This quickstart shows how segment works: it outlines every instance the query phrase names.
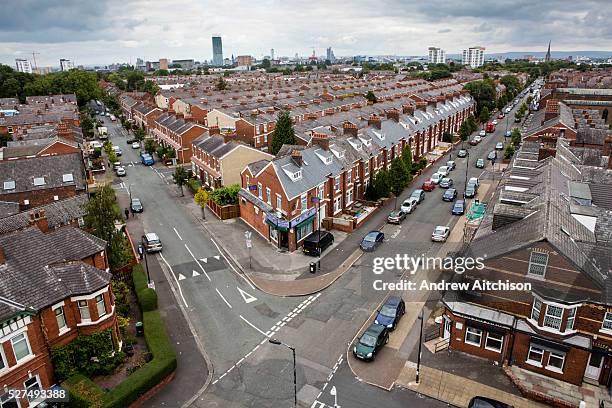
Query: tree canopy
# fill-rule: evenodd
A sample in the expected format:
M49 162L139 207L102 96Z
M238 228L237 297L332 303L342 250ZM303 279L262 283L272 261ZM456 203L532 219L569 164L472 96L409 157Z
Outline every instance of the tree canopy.
M295 134L291 117L289 111L283 110L279 112L276 123L275 128L272 134L272 140L271 151L275 156L284 144L293 145L296 143L295 138Z

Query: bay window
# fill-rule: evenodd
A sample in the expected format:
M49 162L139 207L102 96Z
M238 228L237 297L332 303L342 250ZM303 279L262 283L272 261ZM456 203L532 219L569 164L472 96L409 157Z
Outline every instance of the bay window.
M539 322L540 315L540 311L542 306L542 301L536 298L534 301L532 309L531 318L533 320L537 323Z
M59 331L67 327L65 316L64 314L64 310L63 306L59 306L61 307L58 307L54 310Z
M612 330L612 312L606 312L604 318L602 325L602 329L608 330Z
M77 303L81 319L81 321L86 321L91 319L88 302L87 300L79 300Z
M96 306L99 318L107 314L103 294L99 294L101 295L96 296L95 300L96 302Z
M551 305L547 305L546 312L543 325L556 330L560 330L562 317L563 313L563 308Z
M30 346L28 342L27 336L25 332L23 332L11 338L11 343L14 355L17 362L19 362L30 355L31 355L31 351Z

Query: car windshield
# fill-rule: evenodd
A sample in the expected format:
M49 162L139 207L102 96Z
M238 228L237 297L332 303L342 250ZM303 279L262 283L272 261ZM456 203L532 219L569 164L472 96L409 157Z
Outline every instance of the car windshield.
M445 232L445 228L443 227L436 227L434 231L434 234L439 235L443 235Z
M373 336L367 333L365 333L361 338L359 342L360 343L363 345L371 347L375 346L376 342L376 337Z
M378 233L369 233L369 234L365 236L364 241L367 242L375 242L377 234Z
M386 305L385 306L384 305L380 311L380 315L381 314L388 317L395 317L396 315L396 311L395 307L394 307Z
M400 212L398 211L392 211L390 214L391 217L396 217L400 215Z
M443 183L447 183L450 182L450 178L443 178L441 182Z

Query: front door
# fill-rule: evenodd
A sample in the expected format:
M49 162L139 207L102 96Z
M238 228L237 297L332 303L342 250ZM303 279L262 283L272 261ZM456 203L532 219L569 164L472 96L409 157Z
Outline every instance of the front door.
M598 353L591 353L589 361L585 373L585 377L598 381L600 376L603 364L604 356Z
M287 249L289 248L288 241L288 235L289 235L287 231L279 231L279 247L282 249Z
M446 316L443 316L443 326L444 324L443 331L443 339L449 339L451 335L451 328L452 323L450 319Z

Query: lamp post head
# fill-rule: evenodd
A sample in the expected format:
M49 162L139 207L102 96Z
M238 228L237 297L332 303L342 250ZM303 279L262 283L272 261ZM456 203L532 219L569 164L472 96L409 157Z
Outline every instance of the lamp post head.
M277 345L281 345L282 344L279 340L275 339L269 339L269 343Z

